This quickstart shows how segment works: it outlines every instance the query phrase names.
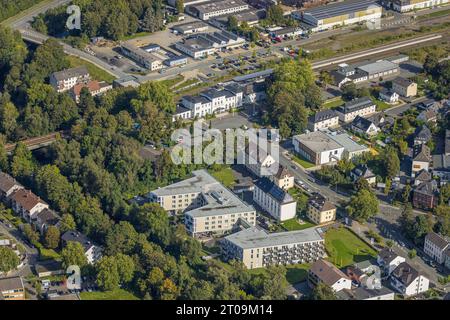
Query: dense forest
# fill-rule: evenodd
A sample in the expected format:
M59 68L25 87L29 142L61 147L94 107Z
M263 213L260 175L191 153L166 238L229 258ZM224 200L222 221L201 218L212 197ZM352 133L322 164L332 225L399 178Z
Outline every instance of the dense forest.
M54 36L81 36L81 38L89 38L97 36L102 36L113 40L117 40L140 31L153 32L160 30L164 27L163 21L164 17L164 5L162 0L119 0L115 1L103 0L76 0L72 2L81 8L81 30L74 30L69 34L66 28L66 21L68 17L66 10L67 6L63 6L48 10L45 14L41 14L34 19L32 25L37 31Z
M0 0L0 22L19 13L20 12L42 1L43 0Z

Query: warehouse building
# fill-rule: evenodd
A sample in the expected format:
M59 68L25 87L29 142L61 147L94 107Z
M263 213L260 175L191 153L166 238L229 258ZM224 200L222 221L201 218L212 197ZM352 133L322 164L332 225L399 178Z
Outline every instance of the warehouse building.
M308 160L316 165L320 165L341 160L344 151L344 147L332 139L325 133L321 131L317 131L309 133L293 136L293 142L294 148L296 152Z
M211 33L202 33L195 35L190 36L186 38L182 41L175 44L176 49L177 49L185 54L194 58L195 59L206 57L210 55L223 48L227 49L230 48L234 48L242 46L246 41L242 38L238 36L233 33L223 30Z
M283 232L275 233L269 233L256 227L251 227L223 238L222 248L225 259L235 259L241 261L249 269L271 266L272 265L283 265L309 263L316 261L324 257L325 253L324 244L324 240L314 227L298 231Z
M192 5L187 7L187 11L192 14L196 16L202 20L208 20L211 18L223 15L231 14L243 11L249 9L249 5L241 0L224 0L220 1L210 2Z
M236 18L238 25L244 22L251 26L258 24L260 20L264 19L266 16L265 10L260 10L251 9L243 11L236 13L218 16L211 19L210 23L215 26L219 28L226 28L228 25L228 20L231 15Z
M335 27L348 25L367 21L371 21L376 19L380 19L382 14L382 7L377 4L375 0L350 0L346 1L333 3L302 11L296 11L292 13L292 17L312 26L312 30L313 32L331 29Z
M202 21L192 21L194 22L185 23L174 26L172 29L175 33L184 35L198 33L207 31L209 27L207 26L209 25Z
M121 51L122 51L124 55L128 57L144 67L152 71L157 70L162 68L162 60L157 57L151 53L146 51L143 49L135 46L129 43L123 43L121 47Z

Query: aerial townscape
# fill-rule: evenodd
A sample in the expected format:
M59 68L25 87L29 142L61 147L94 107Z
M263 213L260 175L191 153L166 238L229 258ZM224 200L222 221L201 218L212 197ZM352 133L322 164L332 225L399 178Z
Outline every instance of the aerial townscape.
M446 0L0 0L0 300L179 300L292 300L300 306L305 300L450 300L450 2ZM177 163L175 154L184 160Z

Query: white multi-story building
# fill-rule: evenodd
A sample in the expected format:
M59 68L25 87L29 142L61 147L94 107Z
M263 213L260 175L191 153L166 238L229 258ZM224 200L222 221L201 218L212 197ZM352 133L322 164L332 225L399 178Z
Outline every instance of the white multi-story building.
M450 240L432 231L426 235L424 243L424 252L428 255L434 260L440 264L445 263L447 250L450 248Z
M338 115L340 120L344 122L349 122L353 120L358 116L364 117L375 113L376 109L376 104L368 97L363 97L345 103L344 105L337 108L336 111Z
M339 125L339 118L337 114L332 110L323 110L316 112L312 117L311 115L308 119L308 129L311 131L315 131L329 128L330 127L334 127Z
M193 177L187 179L159 189L151 191L147 196L151 201L160 204L165 210L173 213L184 211L186 229L192 236L199 237L205 235L218 234L230 231L239 224L240 220L246 221L249 225L255 225L256 221L256 212L254 208L244 202L235 195L204 170L197 170L193 172Z
M225 259L235 259L241 261L249 269L271 266L272 265L285 265L301 263L309 263L317 260L323 258L325 254L324 241L315 228L310 228L298 231L283 232L275 233L269 233L256 227L251 227L228 236L223 239L222 246Z
M255 185L253 196L253 200L273 217L279 221L283 221L291 219L295 217L296 213L296 208L297 204L293 197L286 191L275 185L272 181L267 178L259 179Z
M82 66L74 68L68 69L51 74L49 81L51 86L58 92L63 92L73 88L76 84L85 83L89 82L90 78L90 74L85 66Z
M392 0L394 1L390 1L390 6L395 10L402 13L419 9L422 9L431 7L448 3L448 0Z
M188 7L188 11L196 15L203 20L208 20L213 17L231 14L249 9L249 5L243 1L239 0L221 0L217 1L192 5Z
M201 118L209 114L220 113L228 111L231 109L242 106L243 100L243 90L238 84L229 84L220 89L211 88L202 92L196 96L186 96L182 97L181 104L187 109L191 110L190 116L194 118L196 117Z
M402 262L395 268L391 274L391 284L396 290L402 294L407 297L416 295L425 292L429 289L429 279L421 274L414 268L406 262Z
M292 138L294 150L309 161L316 165L320 165L341 160L344 151L344 147L334 140L324 132L320 131L316 131L314 132L298 135L297 135Z

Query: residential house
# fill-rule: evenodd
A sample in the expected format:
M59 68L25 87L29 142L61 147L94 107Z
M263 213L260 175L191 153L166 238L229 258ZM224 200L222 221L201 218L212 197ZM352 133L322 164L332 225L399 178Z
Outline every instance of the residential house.
M414 146L413 151L412 165L411 172L411 176L414 177L416 173L422 170L426 170L427 171L430 169L432 160L430 149L426 144L420 144Z
M77 84L90 82L90 74L85 66L81 66L74 68L68 69L51 74L50 79L50 85L58 92L63 92L71 89Z
M34 268L36 273L39 278L44 278L48 277L61 275L65 274L65 271L60 262L55 260L46 260L44 261L40 261L34 265Z
M423 126L419 127L415 130L414 139L414 145L423 144L425 144L429 142L432 138L432 134L430 130L426 125L421 125Z
M433 175L438 176L440 180L440 184L442 185L450 182L450 130L446 130L445 140L444 145L444 150L441 154L433 155Z
M376 175L364 164L365 165L360 165L356 166L353 170L350 171L350 178L351 176L353 182L355 182L359 180L359 179L363 179L367 181L369 185L375 185L376 183Z
M431 122L435 123L437 121L437 117L438 115L436 111L429 109L431 110L424 110L418 115L416 119L420 121L422 121L426 123Z
M446 256L445 263L444 264L446 268L450 270L450 248L449 249L448 248L446 252Z
M321 195L317 193L315 193L308 199L307 215L309 219L313 222L317 224L321 224L336 220L336 206Z
M103 249L99 246L95 245L88 237L81 233L77 231L66 231L61 237L63 244L66 245L70 242L76 242L81 244L84 250L84 253L87 259L88 263L93 264L99 260L102 256Z
M307 126L309 131L315 131L328 128L330 127L334 127L339 125L339 118L335 111L331 110L323 110L316 112L312 117L311 115L308 119L308 124Z
M390 283L396 290L402 294L407 297L413 296L427 291L429 288L429 279L427 278L414 268L406 262L402 262L395 268L391 274L391 279Z
M438 200L439 196L437 189L437 183L435 180L424 182L415 187L413 191L413 207L427 210L431 210L438 204Z
M278 172L279 167L279 163L272 157L272 155L264 150L259 146L251 142L250 142L246 149L245 156L245 166L247 169L258 177L271 176Z
M337 293L338 298L342 300L394 300L396 294L391 290L385 287L382 287L378 289L369 289L366 287L361 286L356 288L350 289L344 289L338 292Z
M450 248L450 240L446 237L445 237L432 231L426 235L424 243L424 252L428 255L434 260L440 264L445 263L446 259L447 252Z
M52 210L47 208L46 208L41 211L37 213L34 217L32 221L33 224L41 234L44 234L48 227L53 226L58 226L61 220L61 219L58 214Z
M375 113L376 109L376 104L368 97L361 97L363 98L358 98L351 101L347 102L342 106L338 107L336 110L340 120L344 122L350 122L358 116L367 116Z
M271 181L265 177L256 182L253 194L253 200L273 217L279 221L283 221L291 219L295 217L296 213L296 208L297 204L294 198L286 191L282 189L276 185Z
M112 89L112 85L107 83L108 82L102 81L101 82L94 80L90 81L86 82L88 83L79 83L74 86L70 89L70 94L77 104L78 103L80 102L80 97L81 91L83 88L87 88L87 89L91 95L91 96L95 96L100 95Z
M45 209L49 208L48 204L33 193L29 190L23 189L18 189L10 195L9 199L10 199L12 205L12 209L18 214L28 221L32 221L36 214Z
M386 274L390 275L394 270L398 266L407 260L403 257L398 255L388 248L385 248L378 253L377 258L377 262L380 267L382 267Z
M409 98L409 97L413 97L417 95L417 83L414 82L408 79L406 79L402 77L398 77L393 80L392 81L392 90L397 93L401 96Z
M346 289L351 289L351 281L349 277L331 263L325 260L321 259L313 263L309 270L308 275L308 283L312 288L320 283L323 283L329 286L336 292Z
M362 135L369 138L377 134L380 130L376 125L376 124L369 119L361 117L362 116L358 116L352 121L351 126L351 128L353 131Z
M432 180L432 176L431 173L425 170L421 170L416 176L414 179L414 185L417 186L421 184L426 182L430 182Z
M0 300L26 300L25 295L25 290L22 278L20 277L7 277L3 278L0 278Z
M383 88L384 89L380 90L379 95L380 100L382 100L390 104L394 104L398 102L399 100L399 95L398 93L394 91L389 89Z
M276 174L275 175L271 177L272 181L279 187L284 190L289 190L289 189L294 187L294 180L295 180L294 176L290 170L289 170L285 167L281 165L280 165L278 170Z
M297 231L270 233L256 227L251 227L230 235L224 238L222 244L222 251L226 259L235 259L241 261L249 269L271 266L272 265L284 265L313 262L325 256L324 240L314 227Z
M172 116L172 120L173 122L177 120L177 119L186 120L193 118L192 117L192 111L188 108L187 108L182 105L178 105L177 104L175 113Z
M0 171L0 200L4 201L15 191L21 189L23 189L23 186L19 183L12 177L9 175L5 173Z

